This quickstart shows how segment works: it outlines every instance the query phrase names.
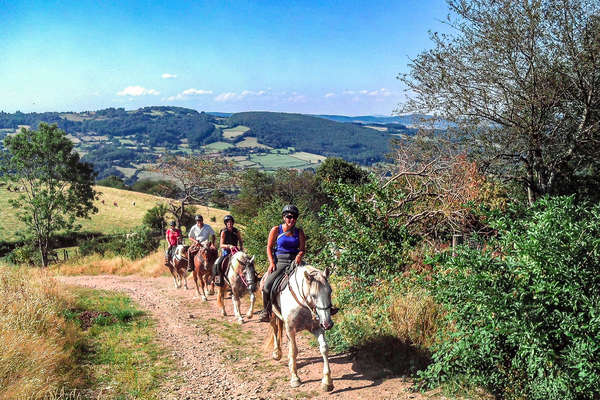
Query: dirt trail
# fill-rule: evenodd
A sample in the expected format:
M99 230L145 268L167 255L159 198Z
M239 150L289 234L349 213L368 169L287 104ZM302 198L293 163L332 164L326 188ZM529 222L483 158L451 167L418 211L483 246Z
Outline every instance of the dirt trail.
M129 296L155 319L159 340L178 362L178 368L165 383L161 397L165 399L278 399L301 398L346 399L426 399L425 395L410 392L411 381L401 378L380 379L381 373L373 370L374 366L360 362L351 354L329 354L334 386L333 392L327 393L320 391L320 382L322 375L322 359L318 350L308 344L311 334L298 335L298 372L303 384L295 390L289 386L289 373L287 363L287 342L284 338L283 357L279 362L270 359L270 349L264 349L263 342L269 329L268 324L257 323L257 315L240 326L234 320L231 299L226 299L227 317L222 317L217 307L215 296L209 296L208 303L194 297L193 280L189 278L190 290L175 289L171 278L164 277L154 278L127 276L102 275L98 276L73 276L56 278L63 283L99 289L121 291ZM248 309L248 297L243 300L242 313Z

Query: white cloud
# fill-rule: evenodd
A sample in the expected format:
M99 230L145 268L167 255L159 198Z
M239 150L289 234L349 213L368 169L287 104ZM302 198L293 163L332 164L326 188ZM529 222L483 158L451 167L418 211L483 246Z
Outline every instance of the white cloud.
M326 94L323 96L326 98L331 98L336 96L336 94L331 92Z
M254 91L248 90L244 90L240 93L234 92L226 92L222 93L215 97L215 101L222 102L232 101L236 101L241 100L247 97L258 97L266 95L268 92L265 90Z
M147 89L143 87L139 86L129 86L116 94L119 96L136 96L153 95L157 95L160 93L159 92L153 89Z
M215 96L215 101L221 102L225 102L233 100L236 100L238 97L237 93L233 92L226 92L219 94L216 98Z
M190 97L202 95L209 95L213 93L213 91L211 90L205 90L201 89L189 88L174 96L167 97L166 100L169 101L179 100L186 99Z
M165 73L160 76L164 79L172 79L177 78L177 75L168 73Z
M345 95L352 96L352 101L358 101L365 96L374 97L379 99L385 97L393 96L393 92L385 88L380 89L372 90L360 90L356 91L352 90L346 90L342 93Z

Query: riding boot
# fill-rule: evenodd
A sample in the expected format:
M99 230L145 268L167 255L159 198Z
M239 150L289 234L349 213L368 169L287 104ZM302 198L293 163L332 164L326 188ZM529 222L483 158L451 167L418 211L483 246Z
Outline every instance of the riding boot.
M263 309L259 315L259 322L269 322L270 320L271 308L271 303L268 295L263 292Z
M213 281L216 286L222 286L222 280L221 265L223 258L221 255L215 262L214 264L213 271Z

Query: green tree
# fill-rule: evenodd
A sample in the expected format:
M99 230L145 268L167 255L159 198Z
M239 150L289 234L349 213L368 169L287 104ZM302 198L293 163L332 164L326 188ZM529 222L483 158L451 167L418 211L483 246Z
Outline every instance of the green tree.
M362 184L367 182L368 173L356 165L340 158L330 157L325 160L322 164L320 164L316 171L316 178L322 182L339 182L349 184Z
M11 206L17 210L17 216L24 224L27 232L33 236L39 249L43 266L47 266L51 235L58 231L76 228L75 219L87 217L98 210L93 204L96 194L92 186L96 177L91 165L80 161L79 155L74 149L73 144L57 126L40 123L37 131L23 128L20 133L6 138L4 144L6 151L2 154L1 165L3 178L24 189L15 199L10 200Z
M410 73L398 76L407 86L410 98L398 111L431 113L447 121L447 127L463 140L472 155L477 155L479 163L498 176L520 183L527 193L530 204L542 195L560 193L573 188L578 181L595 184L596 180L582 179L597 170L596 158L600 148L600 18L600 3L596 0L532 0L515 2L510 0L448 0L451 13L447 21L452 30L449 34L432 33L434 48L423 52L412 61Z
M111 175L107 177L96 182L97 185L115 188L120 189L129 190L130 188L124 183L123 179L113 175Z

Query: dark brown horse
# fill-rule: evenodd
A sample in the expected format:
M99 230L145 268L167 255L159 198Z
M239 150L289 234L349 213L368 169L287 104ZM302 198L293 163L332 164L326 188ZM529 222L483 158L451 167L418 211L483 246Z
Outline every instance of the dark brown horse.
M208 294L214 294L214 282L211 281L211 277L213 265L218 257L218 253L216 247L211 243L200 246L200 249L193 258L193 276L197 291L197 295L202 298L203 301L207 301L207 296L205 288L211 282L211 288ZM202 295L200 292L200 287L202 290Z

